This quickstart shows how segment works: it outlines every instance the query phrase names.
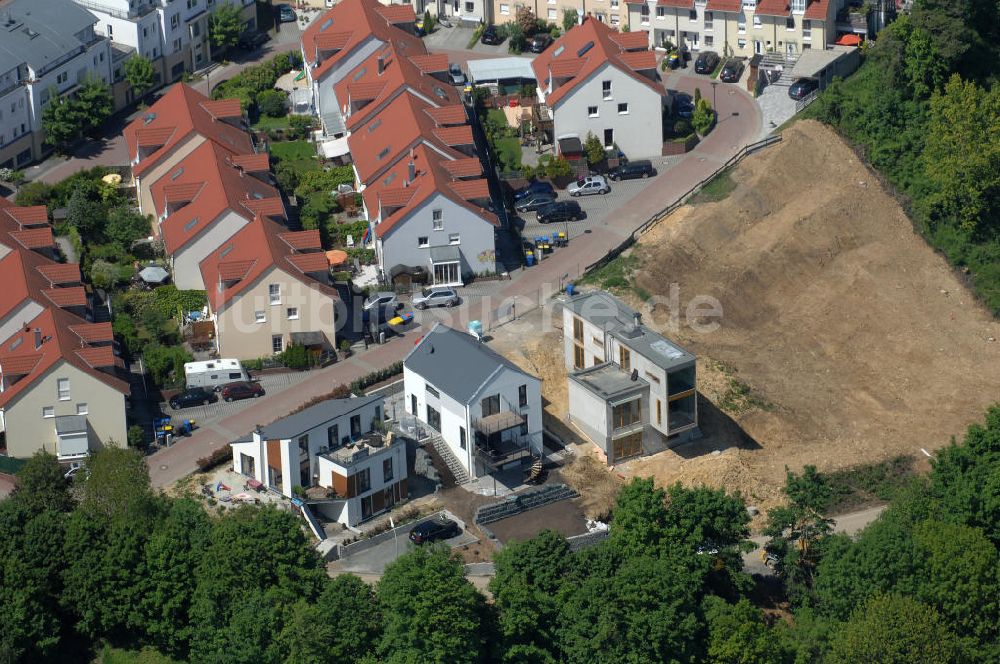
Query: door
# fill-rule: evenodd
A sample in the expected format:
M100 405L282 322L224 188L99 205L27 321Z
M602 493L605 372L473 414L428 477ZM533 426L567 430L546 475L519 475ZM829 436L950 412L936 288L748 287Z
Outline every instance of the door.
M790 42L786 44L786 54L789 56L794 56L796 52L796 45Z
M411 413L415 416L419 416L417 396L415 395L411 395Z
M687 38L690 43L692 50L699 50L700 46L699 37L700 39L699 33L694 32L692 33L687 33Z
M754 50L755 54L763 54L763 42L759 41L760 40L755 40L754 43Z
M609 128L604 130L604 146L607 148L613 147L614 143L614 130Z
M441 424L440 413L435 409L427 405L427 424L436 431L440 432Z

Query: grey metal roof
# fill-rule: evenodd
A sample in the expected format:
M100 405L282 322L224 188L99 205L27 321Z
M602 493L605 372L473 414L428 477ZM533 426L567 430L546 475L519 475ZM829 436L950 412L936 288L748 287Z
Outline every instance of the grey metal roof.
M267 440L281 440L294 438L308 431L351 413L374 402L382 402L385 398L379 394L375 396L357 397L341 399L330 399L311 406L299 412L276 421L264 427L260 431L261 438Z
M432 263L436 263L457 262L461 260L460 250L457 245L445 245L430 247L430 256Z
M96 23L98 18L70 0L9 0L0 7L0 71L5 71L26 62L37 72L54 63L69 53L80 48L83 44L75 35Z
M535 74L531 64L532 59L521 57L503 57L468 61L467 65L470 79L478 83L497 82L503 80L520 79L535 80Z
M657 365L667 370L694 362L695 356L643 324L635 325L636 312L618 299L605 291L591 291L576 295L565 302L564 307L610 334L631 350L641 355Z
M435 388L461 403L467 404L491 375L502 366L534 380L539 380L468 334L443 325L437 322L404 360L404 367L418 374Z
M583 370L571 373L570 378L584 386L591 392L606 401L648 388L648 382L638 376L634 382L631 378L631 373L625 372L617 365L612 363L606 363Z
M83 415L69 415L65 416L57 416L55 419L55 426L57 434L62 435L83 433L87 433L87 418Z

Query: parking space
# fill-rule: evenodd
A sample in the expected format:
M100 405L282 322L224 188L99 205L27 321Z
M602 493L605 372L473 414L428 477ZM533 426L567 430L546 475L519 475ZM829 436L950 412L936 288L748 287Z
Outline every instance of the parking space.
M419 546L410 541L408 537L411 530L417 525L430 519L422 519L417 522L400 526L391 531L392 535L380 535L380 543L348 556L330 564L330 569L340 572L345 572L379 574L383 573L386 567L398 557ZM451 548L469 545L477 542L479 538L464 530L457 536L440 542Z
M171 417L175 420L193 419L199 427L203 427L240 412L246 409L258 400L252 398L231 402L220 401L206 406L197 406L173 411L166 402L160 403L159 408L163 415ZM268 395L280 392L304 380L310 376L312 372L292 372L265 374L260 376L258 381Z

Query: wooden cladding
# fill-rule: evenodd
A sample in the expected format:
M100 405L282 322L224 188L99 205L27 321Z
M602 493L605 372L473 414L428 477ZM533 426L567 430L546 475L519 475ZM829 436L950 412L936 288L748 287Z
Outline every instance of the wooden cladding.
M283 471L281 453L281 440L267 440L267 463L268 467L277 471L278 473L283 475Z

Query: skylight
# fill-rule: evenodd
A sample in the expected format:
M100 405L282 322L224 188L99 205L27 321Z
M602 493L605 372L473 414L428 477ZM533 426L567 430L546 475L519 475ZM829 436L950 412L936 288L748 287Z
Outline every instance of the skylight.
M590 41L579 49L576 56L581 57L594 47L594 42Z
M353 81L358 81L361 77L365 75L366 71L366 67L361 67L353 76Z
M171 176L171 181L176 180L179 176L183 174L184 170L183 167L179 167Z
M554 52L553 54L553 58L557 57L565 50L565 46L564 45L560 45Z
M368 132L370 133L377 129L381 124L382 122L381 118L378 118L370 124L368 128Z
M198 219L196 216L184 225L184 229L186 232L192 230L198 223Z
M234 244L229 244L221 250L219 255L220 259L226 257L234 248Z
M384 158L389 155L390 150L390 146L389 148L388 146L378 153L377 157L378 161Z
M331 18L327 18L323 23L320 28L321 33L322 32L329 28L333 23L333 19Z

